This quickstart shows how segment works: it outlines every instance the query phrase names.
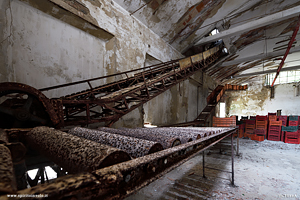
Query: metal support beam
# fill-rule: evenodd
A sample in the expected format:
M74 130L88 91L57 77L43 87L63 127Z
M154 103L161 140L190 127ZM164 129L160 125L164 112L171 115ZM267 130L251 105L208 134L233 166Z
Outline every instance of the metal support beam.
M231 61L227 61L222 63L223 64L219 66L221 67L224 67L232 65L240 64L244 62L254 61L256 60L269 59L275 57L284 55L285 51L286 50L283 50L274 52L269 52L266 54L264 53L247 57L242 58L238 59L235 59ZM290 52L291 53L299 52L300 50L300 46L299 46L291 49Z
M234 156L233 141L233 134L231 134L231 151L232 165L232 173L231 171L232 175L232 182L231 183L233 187L234 185Z
M195 44L196 45L206 44L207 43L216 41L225 37L227 37L241 33L251 30L261 27L287 19L297 16L299 14L300 6L297 6L290 9L285 10L265 17L260 18L236 27L226 30L223 31L212 36L202 38L202 39Z
M282 68L286 58L289 53L290 50L294 42L298 32L300 24L300 15L299 15L297 24L295 28L292 36L289 43L288 42L288 46L287 49L285 53L277 70L277 72L274 79L272 84L271 87L273 87L276 80L280 72L281 68Z
M274 73L278 71L275 69L273 70L260 71L258 72L250 73L238 75L232 77L233 79L246 77L260 75ZM281 71L289 71L298 70L300 69L300 65L292 67L290 67L281 69Z

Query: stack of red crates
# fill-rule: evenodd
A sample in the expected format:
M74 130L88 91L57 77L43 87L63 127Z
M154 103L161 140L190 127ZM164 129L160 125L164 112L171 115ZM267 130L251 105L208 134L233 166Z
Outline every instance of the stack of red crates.
M290 128L295 127L294 132L285 131L284 134L285 135L284 140L285 143L299 144L300 143L300 139L299 130L297 130L299 126L299 117L297 116L289 116L289 120L288 124Z
M281 139L281 131L282 121L270 120L269 122L268 139L269 140L276 141L280 141ZM277 118L276 115L275 117Z
M265 137L266 133L265 135L266 131L263 129L255 129L254 132L254 134L252 134L251 140L262 141L266 140L265 139Z
M238 124L237 127L238 125L239 137L240 138L244 137L245 124Z
M277 121L282 121L282 126L287 126L288 116L286 115L282 115L277 117Z
M298 116L289 116L289 120L288 125L291 126L298 126Z
M292 132L284 131L285 133L284 142L287 143L296 144L300 144L300 132L299 130L295 132Z
M277 117L277 121L282 121L282 126L285 126L283 127L287 126L288 118L288 116L284 115L279 116ZM285 137L285 132L283 131L281 131L281 141L283 141L284 143Z
M264 136L264 140L266 137L267 130L268 124L268 118L267 116L263 116L257 115L256 118L256 127L255 134L261 136L261 135Z
M247 137L251 138L251 134L253 134L255 129L255 120L246 120L245 131L245 132L244 136Z

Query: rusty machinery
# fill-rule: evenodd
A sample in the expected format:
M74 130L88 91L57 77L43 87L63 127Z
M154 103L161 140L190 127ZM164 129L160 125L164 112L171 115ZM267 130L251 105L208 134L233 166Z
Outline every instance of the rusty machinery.
M217 61L222 55L223 43L202 53L184 59L171 61L147 67L101 77L45 88L38 90L25 84L8 82L4 83L0 83L0 128L33 127L40 125L49 126L59 128L71 125L85 125L98 122L104 122L106 126L110 126L114 123L121 117L180 82L186 79L198 71L206 68ZM89 89L57 98L47 98L42 92L63 88L81 84L87 84ZM90 82L102 80L102 81L110 79L120 80L95 87Z
M121 199L131 194L150 183L194 156L231 135L231 139L232 175L231 183L234 184L233 158L233 134L238 130L235 128L224 128L204 127L193 128L192 133L201 135L199 139L195 138L189 142L146 155L141 155L135 159L131 159L126 152L115 148L97 143L101 141L94 137L96 132L99 137L101 131L97 130L79 129L76 131L86 138L79 137L48 127L36 127L30 131L24 132L18 132L17 138L24 143L26 147L37 149L52 160L59 164L59 168L62 167L68 170L69 174L50 181L43 184L38 184L30 188L16 189L15 177L11 169L13 160L10 155L9 149L5 147L8 143L7 139L2 139L4 142L0 146L1 150L0 157L1 162L0 166L6 170L0 170L0 199L20 199L22 195L26 195L32 199L107 199ZM162 136L166 133L176 136L178 132L177 128L147 129L148 134L153 131L156 135L160 129ZM9 140L15 135L7 130ZM189 129L182 129L182 134ZM185 137L190 137L187 131ZM43 165L50 165L46 161ZM130 131L125 129L120 131ZM85 139L89 137L90 140ZM12 194L15 196L8 196Z
M1 152L0 156L1 164L5 169L0 172L1 182L1 189L0 194L12 193L19 194L49 194L50 199L77 198L83 197L87 199L104 198L122 198L128 195L184 162L191 157L222 140L237 131L235 128L222 129L219 133L215 127L210 130L199 129L190 131L171 129L154 129L152 134L148 131L142 132L151 141L150 134L154 143L161 143L165 149L157 152L160 148L139 155L130 154L136 159L131 159L128 152L122 151L122 142L114 144L120 149L100 143L105 139L96 138L90 133L81 135L77 133L81 138L56 130L59 128L71 125L85 125L97 122L105 122L108 127L124 115L200 70L215 62L222 53L223 46L219 45L200 54L180 60L172 61L156 65L98 78L45 88L38 90L30 86L19 83L0 83L0 128L7 128L8 134L1 129ZM88 84L90 88L86 90L58 98L47 98L42 92L80 84ZM59 178L48 184L37 185L39 178L45 184L44 172L46 166L51 166ZM111 78L120 79L121 75L127 78L97 87L92 87L91 82ZM39 169L34 179L30 178L25 171L35 168ZM37 127L30 131L25 129L42 125L57 128ZM35 155L35 149L46 156ZM142 146L149 147L150 143L142 142ZM14 173L10 170L13 163L16 172ZM26 150L30 156L25 158ZM27 190L27 183L32 187ZM93 147L87 150L85 146ZM66 176L66 170L71 174ZM108 138L113 135L106 134ZM131 130L136 133L141 131ZM185 139L181 134L186 134ZM121 138L123 136L112 136ZM5 199L6 195L0 197ZM135 76L130 76L133 72Z

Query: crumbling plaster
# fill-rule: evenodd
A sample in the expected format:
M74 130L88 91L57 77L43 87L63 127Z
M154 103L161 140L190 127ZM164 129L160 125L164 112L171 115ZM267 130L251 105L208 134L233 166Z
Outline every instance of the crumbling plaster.
M295 87L293 83L276 85L274 86L275 90L275 97L271 99L270 96L270 87L264 86L264 76L258 76L252 83L248 85L248 89L245 91L226 91L226 116L238 115L239 119L243 116L268 115L268 112L274 113L278 110L282 110L281 115L299 115L300 111L299 105L300 97L295 95Z
M133 16L112 1L102 0L97 1L79 0L86 14L68 7L63 0L41 0L46 2L41 7L41 1L31 0L0 0L1 10L0 17L0 35L1 47L0 80L2 82L10 81L24 83L39 89L45 87L101 76L143 67L145 63L146 53L161 61L166 61L181 58L181 54ZM195 105L192 99L196 98L195 88L189 90L190 84L186 81L180 85L181 89L179 93L177 85L157 98L165 99L163 106L154 99L149 102L149 106L141 107L121 118L114 126L119 127L123 126L132 127L143 126L143 112L153 113L157 110L168 109L167 114L160 118L159 124L166 122L180 122L195 118L196 114L189 114ZM79 85L44 93L50 98L61 96L86 89L88 85ZM114 79L92 82L92 86L103 84ZM70 12L66 13L66 8L70 8ZM126 77L116 77L115 80L120 79Z

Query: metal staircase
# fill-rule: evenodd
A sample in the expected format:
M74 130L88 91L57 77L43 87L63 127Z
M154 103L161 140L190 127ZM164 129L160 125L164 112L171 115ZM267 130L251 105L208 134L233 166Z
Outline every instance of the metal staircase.
M245 90L247 89L247 85L242 86L226 84L225 86L218 85L211 93L207 98L207 104L206 106L197 117L194 121L187 122L174 124L170 125L166 125L169 127L184 126L196 126L202 124L200 125L205 126L208 121L208 119L215 107L221 99L225 92L225 91L230 90Z

